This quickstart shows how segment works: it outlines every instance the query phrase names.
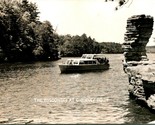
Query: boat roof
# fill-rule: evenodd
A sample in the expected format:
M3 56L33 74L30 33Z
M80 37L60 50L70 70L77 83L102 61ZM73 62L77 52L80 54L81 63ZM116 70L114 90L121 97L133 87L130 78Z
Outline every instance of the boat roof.
M75 58L69 58L71 59L66 59L68 60L79 61L79 60L84 61L90 61L93 60L92 61L96 59L91 59L83 58L73 59Z
M83 57L88 58L105 58L105 55L103 54L83 54L82 57L83 59Z

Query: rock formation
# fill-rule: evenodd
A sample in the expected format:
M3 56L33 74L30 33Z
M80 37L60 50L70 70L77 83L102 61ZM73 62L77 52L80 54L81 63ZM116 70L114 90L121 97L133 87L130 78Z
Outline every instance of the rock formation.
M128 61L139 61L143 59L147 59L146 54L146 49L145 51L146 44L147 44L152 33L153 27L153 17L149 16L141 15L136 15L138 16L133 16L127 20L127 24L126 31L124 39L125 41L123 45L125 60Z
M144 102L140 104L144 104L148 107L153 110L155 110L155 61L152 61L147 58L146 51L146 44L148 43L149 39L152 34L153 28L153 17L146 15L136 15L129 18L128 17L126 31L124 38L125 42L124 41L122 48L123 46L124 56L125 58L123 63L123 67L125 72L128 76L129 80L129 94L137 100L137 102Z

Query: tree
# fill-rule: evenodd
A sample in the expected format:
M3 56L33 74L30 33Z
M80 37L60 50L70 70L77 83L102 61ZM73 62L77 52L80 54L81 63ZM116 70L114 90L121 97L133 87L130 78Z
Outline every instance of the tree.
M13 0L3 0L1 1L0 2L0 35L1 39L0 43L0 47L3 51L6 57L9 61L30 61L36 59L36 58L41 57L45 59L52 58L56 58L58 54L57 45L56 46L57 42L58 41L53 39L57 37L53 33L53 28L49 21L41 22L40 23L39 18L38 14L39 14L36 4L30 3L26 0L19 1Z
M85 34L80 35L82 36L77 35L73 36L67 35L61 36L60 39L59 50L60 50L62 55L65 56L80 56L85 53L101 53L101 49L99 43L95 41L95 39L90 38L92 37L87 37L87 35Z
M105 2L112 1L117 1L118 2L118 6L116 6L115 10L117 10L121 7L128 3L129 3L130 6L131 4L133 1L134 0L105 0Z
M58 39L58 34L54 33L53 27L49 21L45 21L42 23L40 23L36 26L35 31L37 40L36 47L33 52L35 56L35 58L38 60L43 59L41 60L57 59L58 57L58 44L57 46L58 42L59 38Z

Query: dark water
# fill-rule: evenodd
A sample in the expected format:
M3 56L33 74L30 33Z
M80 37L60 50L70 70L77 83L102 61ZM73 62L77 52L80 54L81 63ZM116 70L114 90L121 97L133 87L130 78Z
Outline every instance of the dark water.
M79 73L65 74L61 74L59 69L58 64L67 58L52 62L38 62L26 64L21 63L7 64L0 64L0 119L8 119L7 123L22 123L26 121L32 120L31 123L103 123L101 124L110 123L147 123L151 121L155 120L155 114L150 113L148 110L136 104L133 100L129 99L128 92L128 80L127 75L123 72L122 67L122 62L123 56L120 54L113 55L115 54L106 55L110 61L110 69L106 71L100 72Z

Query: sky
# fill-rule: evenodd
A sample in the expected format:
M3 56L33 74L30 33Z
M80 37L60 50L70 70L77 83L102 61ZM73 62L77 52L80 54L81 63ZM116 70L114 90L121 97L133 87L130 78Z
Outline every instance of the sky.
M46 20L50 21L57 33L61 35L71 34L72 35L81 35L84 33L88 35L86 36L91 36L91 38L95 38L97 42L112 42L123 43L124 41L124 34L126 31L127 19L133 15L140 14L144 14L153 16L155 20L155 0L129 0L129 3L119 9L119 10L115 11L115 7L116 7L118 3L116 2L103 2L106 0L28 0L34 3L38 6L38 11L40 12L39 16L41 21L45 21ZM153 33L147 45L155 45L155 44L154 40L155 34L154 30Z

